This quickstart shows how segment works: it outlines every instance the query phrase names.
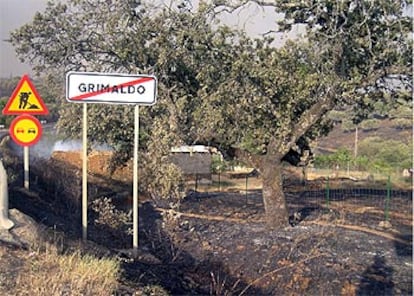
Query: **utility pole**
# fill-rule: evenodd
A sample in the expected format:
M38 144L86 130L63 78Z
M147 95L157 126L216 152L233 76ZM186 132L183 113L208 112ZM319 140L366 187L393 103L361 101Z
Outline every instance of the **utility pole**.
M357 157L358 151L358 126L356 126L355 131L355 136L354 151L354 159L358 158Z

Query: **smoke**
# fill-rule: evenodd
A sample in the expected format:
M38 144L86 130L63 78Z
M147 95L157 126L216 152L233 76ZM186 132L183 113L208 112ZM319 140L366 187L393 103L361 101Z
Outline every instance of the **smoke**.
M52 152L57 151L77 151L82 150L82 142L79 140L68 140L66 141L60 140L56 142L55 142L52 148Z
M65 141L61 140L56 142L55 142L52 149L52 152L57 151L77 151L82 150L83 145L81 140L67 140ZM96 151L112 151L111 147L110 147L106 144L92 144L92 149Z
M80 140L61 140L45 139L41 139L31 150L30 155L37 158L42 158L46 159L50 158L53 152L58 151L64 152L69 151L81 151L83 146L82 141ZM104 144L96 144L92 145L92 149L98 151L110 151L112 150L108 145Z
M29 147L29 155L31 159L41 158L42 159L49 159L54 151L81 151L83 146L82 141L78 139L64 140L59 139L60 136L55 132L53 128L49 128L42 136L39 141L39 142L34 145ZM4 138L8 146L13 152L16 156L23 156L23 147L15 143L10 137L7 132L0 133L0 141L3 141L3 137ZM92 144L92 149L96 151L114 151L111 147L105 144Z

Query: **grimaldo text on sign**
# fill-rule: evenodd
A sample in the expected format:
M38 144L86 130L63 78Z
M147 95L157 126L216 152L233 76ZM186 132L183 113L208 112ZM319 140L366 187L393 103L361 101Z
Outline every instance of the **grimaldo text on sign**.
M151 105L155 104L156 100L157 81L154 76L142 75L118 74L91 72L68 72L66 78L66 97L69 102L90 103L130 104Z

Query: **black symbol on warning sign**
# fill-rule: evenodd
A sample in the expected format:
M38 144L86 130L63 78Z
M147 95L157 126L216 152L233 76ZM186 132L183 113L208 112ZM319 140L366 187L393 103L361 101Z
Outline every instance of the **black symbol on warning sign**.
M21 92L19 96L19 109L26 109L28 104L29 106L27 109L38 109L40 108L36 105L28 102L30 95L33 93L29 92Z

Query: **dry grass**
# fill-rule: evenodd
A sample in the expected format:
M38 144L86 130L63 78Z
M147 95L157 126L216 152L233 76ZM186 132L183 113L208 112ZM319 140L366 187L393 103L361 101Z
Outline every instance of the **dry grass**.
M202 192L206 192L219 190L223 192L229 192L234 191L245 192L246 188L246 178L230 178L224 175L222 175L219 183L217 175L213 175L212 180L212 184L198 184L197 191ZM247 190L258 190L262 189L262 179L258 177L249 177L247 180ZM195 185L193 179L186 184L189 189L194 189Z
M36 251L27 254L24 263L17 277L14 291L9 291L11 295L72 295L111 295L117 287L117 282L120 271L120 263L113 259L99 259L89 255L82 255L79 251L69 254L60 255L52 247L45 251Z
M354 171L338 170L338 171L326 169L319 169L314 171L308 170L307 176L307 180L309 181L321 179L331 178L332 183L330 188L342 188L349 185L349 183L352 187L359 186L370 186L378 189L381 188L387 188L387 182L388 174L372 173L364 171ZM390 174L391 181L393 189L408 190L412 190L413 188L412 177L403 177L401 172L400 174L396 173ZM359 180L358 186L350 180ZM349 179L349 181L345 181L342 179ZM339 180L335 184L335 179Z

